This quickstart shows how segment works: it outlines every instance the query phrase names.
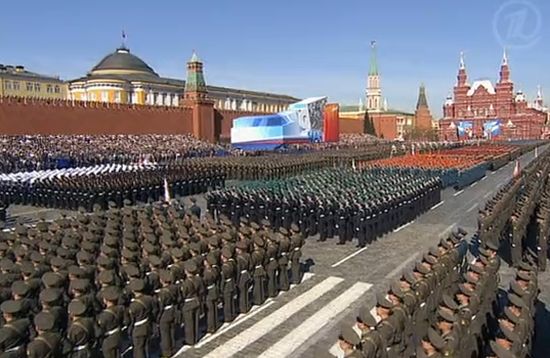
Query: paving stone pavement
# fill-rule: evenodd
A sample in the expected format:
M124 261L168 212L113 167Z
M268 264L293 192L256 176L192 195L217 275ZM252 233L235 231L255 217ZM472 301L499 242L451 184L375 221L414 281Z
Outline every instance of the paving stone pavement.
M272 353L271 348L318 312L334 317L314 329L309 336L297 334L291 345L296 348L286 357L317 357L321 351L326 352L335 344L340 324L353 324L358 307L362 305L374 306L376 293L387 288L391 279L396 278L403 270L412 266L417 258L455 227L460 226L473 234L477 228L478 209L503 185L512 177L514 163L510 163L496 172L488 172L486 177L459 193L449 188L442 192L442 203L417 218L410 224L377 240L362 250L356 249L355 242L339 246L334 239L318 243L315 237L307 238L303 251L304 268L311 274L306 281L273 299L242 318L231 328L222 327L221 334L204 338L196 347L185 347L177 357L204 357L213 352L232 352L235 348L230 345L238 343L232 357L257 357L265 353ZM537 326L538 334L535 340L533 357L550 357L550 345L546 344L550 338L550 272L540 273L539 279L541 291ZM329 278L339 278L343 280L298 310L294 309L299 298ZM358 283L373 285L344 307L336 308L327 305ZM55 210L33 214L33 207L14 207L11 215L29 217L46 214L52 218L59 214ZM270 326L269 318L285 312L295 312L276 325ZM513 271L504 268L501 277L501 286L505 289ZM253 331L252 326L267 331L256 339L251 333L247 342L245 333ZM519 159L522 168L535 156L532 152ZM205 204L203 196L197 195L198 203L204 210ZM190 205L189 198L185 198L185 202ZM245 341L235 339L240 336ZM325 307L331 307L329 312ZM225 349L216 351L221 347Z

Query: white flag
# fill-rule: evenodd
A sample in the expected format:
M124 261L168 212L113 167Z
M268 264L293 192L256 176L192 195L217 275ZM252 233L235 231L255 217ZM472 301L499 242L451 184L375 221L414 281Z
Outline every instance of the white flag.
M164 179L164 198L166 202L169 202L171 200L170 195L167 179L165 177Z

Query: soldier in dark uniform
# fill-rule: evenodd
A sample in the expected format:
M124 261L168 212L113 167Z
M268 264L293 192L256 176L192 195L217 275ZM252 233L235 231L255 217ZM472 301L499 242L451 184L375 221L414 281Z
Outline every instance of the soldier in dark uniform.
M250 274L251 270L251 257L248 251L249 246L245 240L239 240L236 245L236 258L235 262L237 266L237 283L239 302L239 313L246 313L250 310L251 306L249 298L249 294L251 289L251 278Z
M265 301L266 297L266 272L264 264L266 263L266 256L264 248L265 244L264 240L259 236L255 236L253 242L253 246L254 248L251 254L251 265L254 269L253 274L253 303L256 305L261 305Z
M177 306L179 293L177 289L173 284L173 277L171 272L166 270L161 270L159 273L159 277L161 286L156 293L156 298L158 302L158 313L156 321L159 326L160 339L161 357L171 357L175 352L175 345L176 341L175 334L178 317Z
M143 279L132 279L128 285L134 296L130 303L128 311L130 320L129 329L129 335L132 340L134 358L143 358L148 357L149 344L153 331L153 324L157 316L158 306L155 300L150 296L145 294L146 287Z
M289 273L289 269L290 241L288 237L288 232L286 228L281 228L280 230L282 234L279 237L279 243L278 247L279 251L277 255L278 259L278 266L279 288L283 291L288 291L290 287Z
M385 343L382 339L379 332L376 329L377 324L376 320L369 311L367 307L363 306L359 311L356 319L357 323L357 326L361 332L361 339L362 353L365 358L386 358L386 348Z
M218 260L214 253L210 252L204 261L203 277L206 288L205 306L206 310L207 332L212 333L216 331L219 325L218 318L218 311L219 293L220 289L218 285L220 281L220 274L218 266Z
M100 338L101 334L95 320L88 316L88 307L80 300L76 299L71 302L68 307L70 322L67 331L67 338L72 347L70 357L75 358L92 358L96 356L95 345L98 338Z
M119 304L121 294L119 289L113 285L105 289L103 295L103 304L105 308L97 317L97 322L102 334L101 351L104 358L116 358L120 357L120 351L123 337L122 332L123 328L129 324L129 319L125 307Z
M235 318L236 314L234 295L235 293L235 283L236 275L235 277L236 268L235 263L232 259L233 254L228 246L225 246L221 252L221 258L222 262L220 283L221 283L220 291L223 298L223 302L224 322L231 322Z
M279 266L277 259L278 250L278 236L274 233L267 235L267 243L265 251L264 265L267 276L267 297L276 297L278 290L277 273Z
M185 333L185 343L189 345L194 345L198 339L198 329L199 311L200 305L198 288L195 282L194 277L198 269L194 260L187 260L184 265L186 278L184 280L181 285L181 292L183 303L183 305L181 309Z
M303 236L299 233L298 229L295 225L291 225L291 229L292 233L290 239L290 253L291 279L291 283L296 284L300 283L302 278L301 271L301 266L300 259L302 255L301 249L304 243Z
M55 327L55 318L50 314L46 312L42 312L34 317L34 325L37 335L27 346L27 358L59 357L68 355L71 351L70 347Z
M26 345L30 339L34 338L34 332L30 320L24 316L25 314L22 303L21 301L8 300L2 303L0 306L3 316L5 322L0 329L0 350L6 358L14 358L25 357L26 349Z

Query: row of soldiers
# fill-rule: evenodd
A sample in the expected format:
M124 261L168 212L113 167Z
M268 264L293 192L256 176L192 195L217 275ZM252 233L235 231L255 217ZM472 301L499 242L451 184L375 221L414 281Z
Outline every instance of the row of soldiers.
M89 212L95 204L106 210L109 202L114 202L117 207L122 207L125 201L133 205L140 202L146 203L164 199L166 193L171 197L179 197L203 193L211 189L219 189L225 186L225 174L220 170L202 165L200 162L192 162L188 161L183 164L175 164L167 166L146 166L139 168L135 167L128 171L117 171L111 166L110 171L102 173L88 173L81 175L61 175L48 178L39 178L33 181L0 181L0 202L16 204L75 210L81 207Z
M282 227L287 230L294 224L298 226L303 236L307 237L319 234L319 241L338 236L340 245L354 238L358 238L358 246L362 247L384 234L410 221L440 201L441 184L437 178L424 175L398 175L390 170L375 173L371 171L355 171L349 169L326 169L284 180L276 180L249 184L220 191L210 192L206 195L208 210L215 215L226 215L235 223L243 216L252 222L268 221L277 229Z
M546 150L523 169L522 173L516 176L500 189L494 198L487 202L484 209L480 210L479 220L480 236L482 240L496 240L503 243L503 253L512 265L517 266L522 260L523 256L527 254L536 257L539 269L545 270L548 253L548 213L547 204L544 199L549 191L548 173L550 173L550 150Z
M460 242L460 236L455 233L441 242L437 248L432 248L414 268L411 272L405 272L398 281L392 283L389 290L378 295L375 309L361 308L357 316L355 326L343 326L339 338L339 346L345 357L379 358L406 357L495 357L502 358L527 357L534 328L533 324L534 302L538 293L536 283L536 265L527 261L522 262L507 294L499 296L498 275L500 260L497 254L498 244L488 241L487 246L479 248L479 255L467 265L464 241Z
M304 242L297 228L273 230L267 221L260 225L242 220L237 227L222 215L218 221L209 216L201 222L196 212L186 212L180 203L173 201L170 205L158 203L139 207L125 206L119 210L113 202L109 210L103 211L98 207L90 214L77 214L76 218L63 217L52 222L40 221L34 228L18 225L12 232L3 232L0 237L0 299L3 318L0 322L0 349L8 357L120 357L122 353L131 350L135 358L146 357L159 341L161 357L171 357L183 338L185 344L194 345L205 331L213 333L225 322L231 322L238 314L248 312L253 305L261 305L269 297L273 297L301 281L301 248Z

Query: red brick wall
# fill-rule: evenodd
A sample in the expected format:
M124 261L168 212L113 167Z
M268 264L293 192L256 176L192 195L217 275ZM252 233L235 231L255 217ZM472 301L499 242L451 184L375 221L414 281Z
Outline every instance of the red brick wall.
M0 134L169 134L192 133L192 113L191 109L181 107L177 108L123 105L96 103L89 103L65 101L35 101L18 99L0 98Z
M340 132L340 133L344 134L351 133L363 133L364 125L364 119L358 119L340 118L339 126Z

